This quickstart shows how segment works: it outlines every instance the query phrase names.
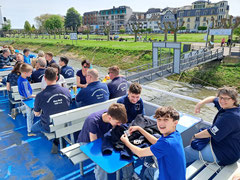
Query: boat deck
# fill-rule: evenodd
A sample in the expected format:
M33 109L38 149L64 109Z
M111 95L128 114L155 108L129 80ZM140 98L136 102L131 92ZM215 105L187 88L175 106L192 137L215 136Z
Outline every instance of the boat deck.
M35 136L29 137L27 135L27 130L25 117L19 113L14 121L9 115L9 110L8 99L1 94L0 95L0 117L1 121L0 126L0 179L61 179L59 180L68 179L84 179L91 180L95 179L93 171L95 164L90 160L86 160L84 163L84 176L81 176L80 173L79 165L73 165L66 157L59 154L52 154L50 153L52 145L53 144L44 137ZM139 174L144 171L142 164L143 163L140 158L135 165L135 171ZM108 179L115 179L116 177L115 173L108 175ZM38 119L34 119L35 121Z

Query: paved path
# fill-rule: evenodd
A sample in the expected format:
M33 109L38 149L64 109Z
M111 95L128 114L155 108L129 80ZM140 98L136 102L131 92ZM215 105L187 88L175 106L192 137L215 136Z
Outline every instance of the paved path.
M240 57L240 44L238 43L234 45L236 46L234 47L232 47L231 50L231 54L232 56L236 56ZM192 49L200 49L205 47L205 43L201 42L196 42L198 43L191 43L192 47ZM229 54L229 47L226 47L225 45L224 50L224 56L228 56ZM216 49L221 48L221 47L220 43L214 43L214 48L212 49Z

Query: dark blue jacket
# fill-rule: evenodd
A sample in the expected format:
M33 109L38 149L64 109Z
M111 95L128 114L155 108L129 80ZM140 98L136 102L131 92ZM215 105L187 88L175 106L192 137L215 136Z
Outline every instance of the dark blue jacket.
M89 84L88 85L86 88L80 89L82 90L78 93L76 97L76 101L80 103L80 107L89 105L102 102L109 100L109 93L107 85L104 83L99 82L101 81L97 81Z

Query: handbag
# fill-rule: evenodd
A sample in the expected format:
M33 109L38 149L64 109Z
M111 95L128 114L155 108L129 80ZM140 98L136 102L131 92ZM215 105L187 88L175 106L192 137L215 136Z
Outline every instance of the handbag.
M191 143L191 147L196 150L199 151L200 151L210 142L210 138L200 138L198 139L194 139ZM206 129L207 128L202 128L198 131L200 132Z

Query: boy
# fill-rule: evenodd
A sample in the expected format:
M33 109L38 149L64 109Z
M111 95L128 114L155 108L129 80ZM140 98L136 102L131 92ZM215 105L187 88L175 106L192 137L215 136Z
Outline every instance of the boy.
M138 126L133 126L129 128L129 133L131 134L135 131L139 131L152 145L146 148L140 148L130 143L126 134L122 135L121 139L124 144L134 153L139 157L151 156L155 155L157 159L158 163L158 168L160 169L154 168L147 168L144 173L144 179L176 179L181 180L185 180L185 176L186 170L184 150L180 133L176 130L176 126L178 122L179 118L179 114L176 110L171 107L159 107L156 111L154 116L157 120L157 125L159 130L163 136L158 139L153 136L140 127Z
M74 77L74 71L72 67L70 66L68 66L69 59L67 57L63 56L62 57L61 56L59 60L59 64L61 67L61 71L60 75L61 73L65 79L68 78Z
M50 65L57 62L54 60L53 59L53 54L51 52L47 52L46 54L45 52L45 58L47 62L47 67L48 67L52 66Z
M31 58L36 58L36 56L31 54L30 53L30 49L26 48L23 50L23 52L24 56L23 54L24 59L24 63L26 63L30 65L31 65Z
M142 88L140 84L136 83L132 83L129 88L128 93L128 94L124 96L119 99L118 99L117 103L119 103L124 104L127 111L128 124L129 123L130 123L135 119L138 114L144 114L144 108L142 99L140 98L141 94L141 92Z
M20 68L21 75L18 79L18 89L19 93L22 97L22 99L26 99L33 98L36 96L32 94L32 89L30 84L27 78L31 76L33 68L28 64L22 64ZM35 134L31 133L32 124L33 124L34 115L31 108L26 105L25 105L27 116L27 126L28 136L35 136Z
M115 126L123 124L127 122L127 115L126 110L123 104L114 103L107 109L109 110L102 110L94 113L88 116L88 117L85 121L82 129L78 137L77 143L78 141L80 144L84 144L95 140L104 136L105 133ZM107 180L107 173L98 166L96 166L95 171L95 176L96 180Z

